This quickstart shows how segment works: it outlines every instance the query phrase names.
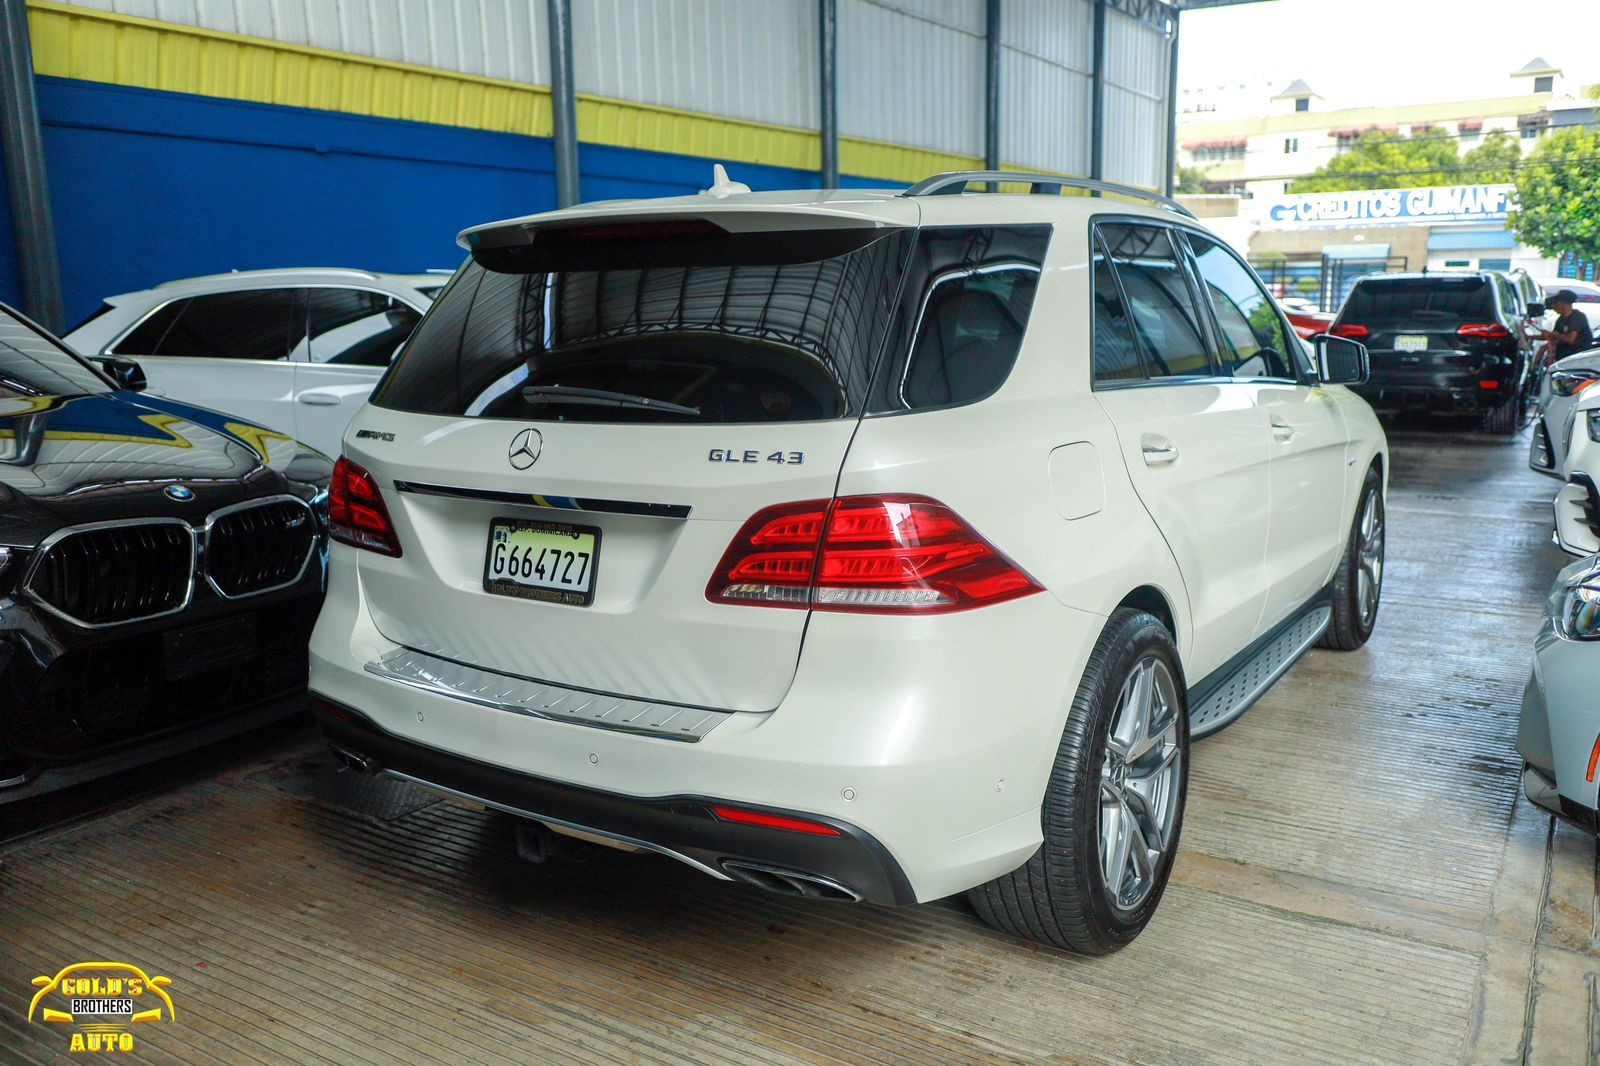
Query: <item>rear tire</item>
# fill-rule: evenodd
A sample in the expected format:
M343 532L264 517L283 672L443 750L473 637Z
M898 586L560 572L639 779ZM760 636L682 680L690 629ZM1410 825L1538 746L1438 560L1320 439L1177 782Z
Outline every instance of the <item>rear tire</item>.
M1320 643L1322 647L1347 651L1362 647L1372 635L1381 598L1386 528L1381 475L1376 467L1370 467L1364 481L1345 550L1332 584L1332 617Z
M1484 432L1497 436L1510 436L1515 434L1522 428L1525 398L1520 393L1506 402L1489 410L1482 417L1481 426Z
M1008 933L1085 954L1107 954L1134 940L1151 918L1165 889L1177 849L1187 786L1189 738L1186 691L1173 639L1157 617L1123 607L1112 615L1091 655L1078 688L1045 793L1042 814L1043 844L1021 868L969 891L968 898L983 921Z

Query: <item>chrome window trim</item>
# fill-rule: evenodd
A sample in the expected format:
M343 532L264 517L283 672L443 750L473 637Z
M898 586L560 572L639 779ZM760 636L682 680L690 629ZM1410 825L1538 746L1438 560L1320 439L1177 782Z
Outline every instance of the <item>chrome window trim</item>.
M292 494L281 494L244 501L221 508L208 514L198 534L202 551L197 568L203 572L206 583L215 594L225 601L238 601L292 587L303 579L312 559L316 556L321 537L320 525L315 512L306 501ZM211 537L217 521L230 515L276 503L294 503L303 508L312 524L313 534L306 554L293 578L279 584L236 595L227 594L217 584L210 573L209 558Z
M151 517L95 522L61 528L45 537L34 552L18 590L48 613L84 629L100 630L172 616L188 609L193 600L199 543L195 528L188 522L178 517ZM183 529L190 540L190 565L183 601L177 607L147 615L103 623L90 623L72 616L49 602L33 588L33 581L51 549L64 540L76 535L107 529L147 525L173 525Z

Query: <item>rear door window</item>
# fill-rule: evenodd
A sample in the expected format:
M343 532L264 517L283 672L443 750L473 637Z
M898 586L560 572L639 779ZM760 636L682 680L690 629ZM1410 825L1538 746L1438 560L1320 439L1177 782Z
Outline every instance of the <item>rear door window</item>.
M1151 378L1211 377L1216 373L1187 272L1166 227L1129 223L1102 224L1099 229L1128 302L1128 309L1146 360L1145 370Z
M301 331L296 321L295 294L293 289L270 289L208 294L172 302L149 316L115 346L115 354L135 356L164 356L260 360L286 360Z
M350 288L311 288L304 291L307 314L307 345L309 362L380 367L387 366L399 345L405 341L420 320L420 314L391 295L366 290Z
M1127 307L1102 242L1096 237L1094 244L1094 268L1092 285L1094 380L1096 384L1110 384L1144 379L1145 374Z
M1297 380L1285 329L1277 307L1253 275L1233 253L1217 242L1195 233L1187 234L1199 274L1220 330L1224 362L1235 378Z

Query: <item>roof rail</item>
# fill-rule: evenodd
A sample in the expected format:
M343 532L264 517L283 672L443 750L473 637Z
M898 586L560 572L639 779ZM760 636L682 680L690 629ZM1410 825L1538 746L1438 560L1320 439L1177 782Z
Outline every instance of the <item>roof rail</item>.
M1190 210L1172 198L1145 189L1097 180L1038 173L1003 171L953 171L932 176L913 185L900 194L905 197L959 194L972 182L1003 183L1029 183L1031 194L1060 194L1064 187L1087 190L1097 193L1107 193L1148 202L1191 218L1195 217Z

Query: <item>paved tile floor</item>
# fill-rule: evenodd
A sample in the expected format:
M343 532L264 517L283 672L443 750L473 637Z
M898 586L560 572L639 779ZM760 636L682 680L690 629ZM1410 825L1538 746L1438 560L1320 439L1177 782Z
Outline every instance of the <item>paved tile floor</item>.
M526 864L510 857L506 822L407 790L334 773L310 732L297 727L28 810L0 811L0 964L0 1060L51 1061L67 1044L61 1027L24 1023L31 978L84 958L125 960L172 977L177 1024L142 1027L134 1057L150 1061L777 1062L1586 1062L1597 1056L1595 842L1534 812L1520 796L1514 725L1540 603L1564 557L1548 545L1551 483L1524 468L1524 448L1443 432L1395 434L1387 588L1376 639L1359 653L1313 652L1233 728L1196 745L1184 842L1172 888L1147 934L1118 956L1088 961L989 932L958 902L898 910L802 904L707 880L665 859L604 854L584 863Z

